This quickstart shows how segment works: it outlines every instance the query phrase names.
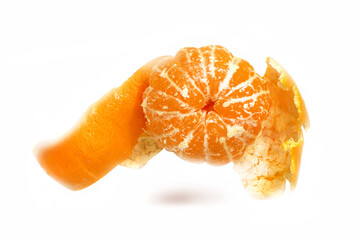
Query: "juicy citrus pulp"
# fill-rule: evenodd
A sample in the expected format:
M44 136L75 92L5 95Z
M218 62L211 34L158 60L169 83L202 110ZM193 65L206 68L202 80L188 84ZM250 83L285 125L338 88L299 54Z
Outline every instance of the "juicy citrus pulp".
M309 120L304 102L295 83L287 72L276 62L272 58L267 59L268 68L264 76L259 76L250 64L244 60L233 56L227 49L220 46L207 46L200 48L183 48L175 56L164 59L154 66L150 79L150 84L144 93L142 106L147 120L146 124L148 132L160 146L184 159L196 162L206 162L216 165L222 165L233 161L236 170L241 174L244 186L251 194L257 197L264 198L283 192L288 179L293 189L297 181L303 142L302 127L309 128Z
M262 123L268 116L271 106L270 92L264 79L257 74L249 63L232 55L227 49L219 46L209 46L200 48L185 48L179 51L176 56L164 59L155 66L150 77L150 86L145 90L143 104L145 115L147 119L147 131L164 148L175 153L182 158L194 161L205 161L212 164L221 165L241 158L247 145L254 141L261 130Z

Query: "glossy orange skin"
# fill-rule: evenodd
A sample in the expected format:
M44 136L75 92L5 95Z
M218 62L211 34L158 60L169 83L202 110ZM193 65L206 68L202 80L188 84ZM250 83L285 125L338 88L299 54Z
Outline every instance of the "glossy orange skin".
M145 120L141 104L143 91L149 84L149 77L153 66L164 57L159 57L146 64L138 70L123 84L119 87L113 89L91 106L83 115L77 124L63 137L59 140L51 143L41 144L36 147L34 152L42 168L53 178L68 188L75 190L79 190L89 186L99 180L120 163L129 157L139 137L142 133L145 126Z

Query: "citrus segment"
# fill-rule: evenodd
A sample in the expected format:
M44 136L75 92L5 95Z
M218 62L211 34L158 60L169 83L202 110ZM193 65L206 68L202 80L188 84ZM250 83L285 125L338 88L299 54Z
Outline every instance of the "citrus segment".
M187 73L190 80L193 80L196 86L203 95L204 99L208 102L209 94L209 87L207 84L207 77L203 52L198 48L190 47L179 50L175 56L178 66L180 67Z
M193 82L182 68L178 66L174 58L168 58L170 59L165 59L155 66L152 74L150 80L150 85L153 89L164 92L169 95L185 103L189 107L197 108L202 107L205 103L205 99L203 93L197 89L196 85L192 84Z
M198 125L194 128L186 138L184 144L182 145L187 147L184 147L178 151L176 151L176 154L181 158L186 160L190 160L193 162L201 163L205 161L204 154L204 148L205 140L204 135L205 129L206 115L204 112L201 120Z
M157 140L161 145L166 146L166 149L172 151L176 151L176 149L182 149L186 148L188 143L187 141L190 137L191 132L198 125L202 118L202 112L193 112L195 113L182 114L181 116L173 115L166 115L158 116L157 118L148 114L146 115L151 117L152 121L147 124L147 131L152 134L150 135Z
M232 63L233 57L231 53L225 48L218 46L210 45L212 46L208 46L200 48L200 51L203 53L205 69L206 74L207 84L209 88L209 93L208 95L210 99L215 102L217 100L217 96L219 91L220 84L222 84L227 81L226 76L229 71L228 70Z
M144 100L142 104L143 108L147 111L154 113L156 115L168 114L183 113L188 113L194 111L194 108L189 105L185 102L173 96L159 90L157 90L151 87L148 87L145 91L147 97Z
M204 148L205 146L204 152L208 163L212 164L221 165L226 164L232 160L232 155L230 151L229 147L227 143L227 130L226 126L223 121L218 114L211 110L206 116L205 125L205 139Z

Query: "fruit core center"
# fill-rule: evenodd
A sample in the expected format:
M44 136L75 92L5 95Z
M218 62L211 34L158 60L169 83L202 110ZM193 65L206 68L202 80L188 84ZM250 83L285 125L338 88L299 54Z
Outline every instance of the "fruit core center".
M202 109L208 112L213 111L215 111L214 106L215 102L214 102L210 100Z

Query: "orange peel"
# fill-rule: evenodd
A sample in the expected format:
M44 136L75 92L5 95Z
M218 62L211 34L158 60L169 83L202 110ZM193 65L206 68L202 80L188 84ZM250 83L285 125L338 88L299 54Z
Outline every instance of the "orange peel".
M305 130L308 130L310 127L310 120L307 109L305 105L305 103L295 82L288 72L276 61L273 58L269 57L266 60L266 62L268 67L265 74L265 77L276 81L276 78L279 82L279 86L286 89L288 91L292 91L294 95L294 102L298 111L299 117L298 116L298 121L302 124Z
M294 95L294 103L298 112L298 120L303 127L306 132L310 127L310 120L308 112L305 103L295 82L288 72L276 61L272 58L268 57L266 61L268 66L266 77L271 78L277 77L279 82L285 87L287 91L292 91ZM291 167L290 169L291 173L291 177L290 182L292 189L295 189L297 183L299 172L303 147L304 143L304 139L301 130L298 131L301 131L301 135L297 141L291 138L284 143L284 149L290 152L291 158ZM277 74L274 75L274 69Z
M252 145L250 145L244 155L242 162L238 163L234 163L235 169L246 176L243 179L244 186L250 194L258 198L266 198L278 195L284 193L286 180L289 181L292 190L294 190L298 181L301 158L304 141L302 127L306 130L310 127L310 122L308 112L306 108L305 103L295 82L285 69L277 62L273 59L269 57L266 61L268 66L263 77L268 80L271 89L274 106L272 112L269 117L263 124L263 131L257 138ZM251 159L255 157L256 164L251 165Z
M147 151L136 151L133 154L133 149L145 149L148 145L153 148L158 146L150 142L144 140L143 130L145 127L145 120L141 106L142 96L144 90L148 85L149 75L151 74L153 65L165 57L159 57L149 62L136 71L132 76L119 87L113 89L92 105L88 109L83 115L78 122L66 135L61 138L51 142L40 143L34 149L34 153L43 169L53 178L66 187L73 190L79 190L89 186L103 177L115 167L124 162L125 166L133 167L137 166L140 158L142 162L151 153L151 157L161 149L153 149L150 153Z
M117 165L133 168L141 168L163 148L174 153L183 159L195 162L206 162L213 165L223 165L233 161L235 169L241 176L244 187L252 196L259 198L267 198L282 194L288 181L293 191L297 184L304 142L303 129L307 130L310 126L309 116L304 101L294 80L282 66L270 57L266 59L267 67L264 76L258 75L250 64L244 60L234 56L224 47L212 45L199 48L183 48L174 56L160 57L143 66L121 86L111 91L88 109L79 122L66 136L54 143L40 146L35 153L41 165L49 175L70 189L77 190L87 187L101 178Z

